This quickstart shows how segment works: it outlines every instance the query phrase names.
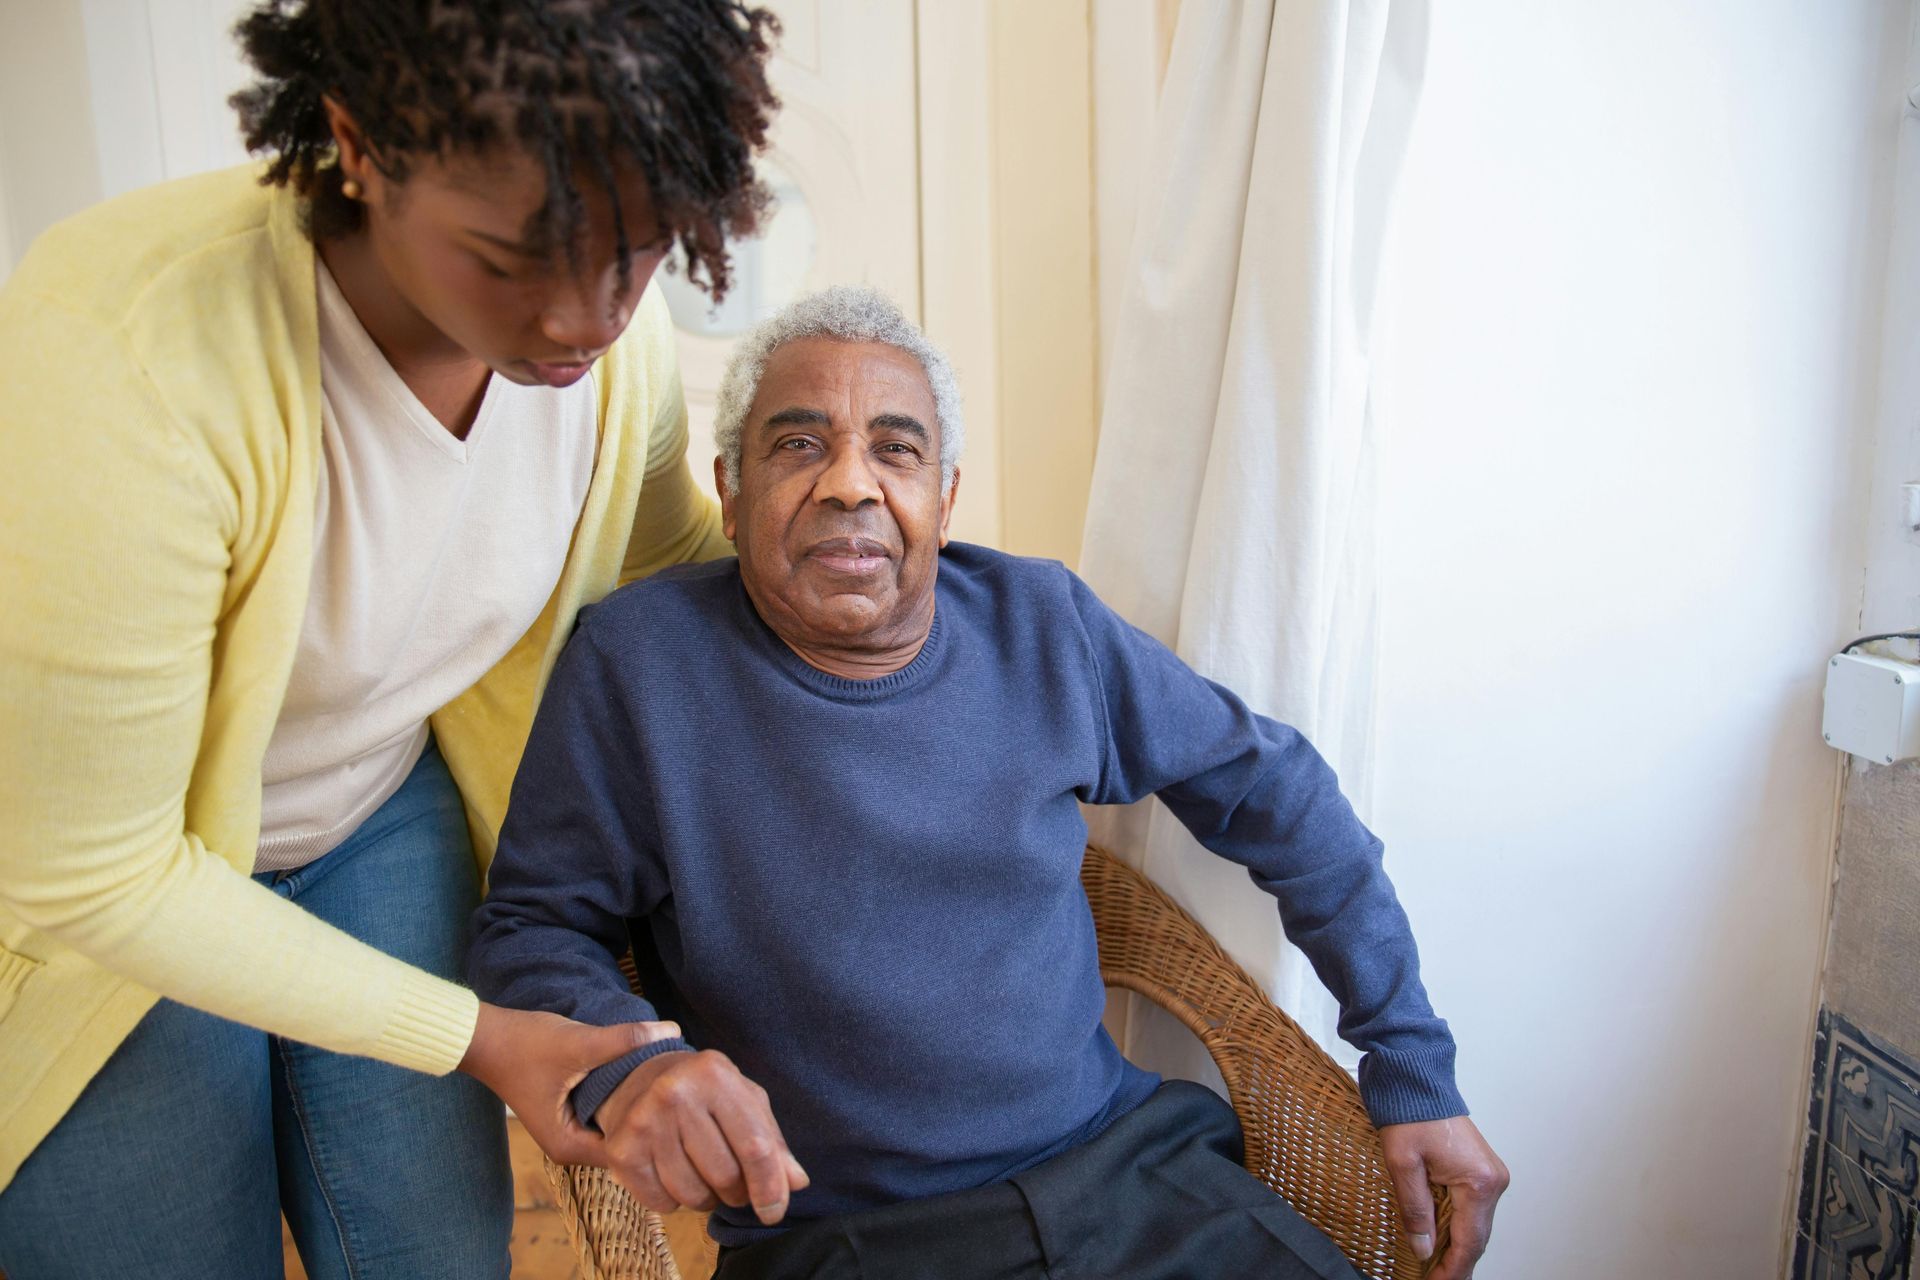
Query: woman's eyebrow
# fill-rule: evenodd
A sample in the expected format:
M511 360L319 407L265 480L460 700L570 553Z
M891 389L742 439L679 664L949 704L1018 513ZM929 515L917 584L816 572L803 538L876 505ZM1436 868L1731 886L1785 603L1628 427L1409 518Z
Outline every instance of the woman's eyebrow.
M545 257L547 251L543 248L521 241L504 238L475 228L466 228L468 235L506 251L529 257Z
M544 258L550 256L552 250L546 245L502 237L479 229L470 227L465 229L468 235L506 251L527 257ZM629 251L633 253L646 253L671 247L673 232L662 232L650 240L630 245Z

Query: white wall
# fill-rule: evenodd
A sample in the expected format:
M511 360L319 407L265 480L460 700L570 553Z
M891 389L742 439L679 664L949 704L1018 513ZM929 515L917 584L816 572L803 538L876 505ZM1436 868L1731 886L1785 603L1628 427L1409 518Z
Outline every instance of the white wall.
M87 91L85 44L80 0L0 0L0 284L31 242L46 226L100 198L93 123Z
M254 6L251 0L80 0L86 36L87 77L96 125L102 193L109 197L168 179L244 163L247 159L236 114L226 100L254 79L231 30Z
M1910 101L1899 130L1892 223L1895 230L1885 277L1886 297L1873 458L1873 489L1867 513L1868 567L1861 633L1909 630L1920 624L1920 530L1916 530L1903 485L1920 481L1920 361L1913 357L1920 349L1920 104ZM1920 27L1919 23L1907 35L1901 83L1920 100Z
M1386 615L1376 819L1421 940L1430 990L1460 1039L1463 1091L1515 1176L1480 1280L1746 1280L1777 1275L1798 1136L1829 871L1837 761L1817 733L1823 659L1859 620L1872 395L1907 3L1624 0L1592 5L1484 0L1436 6L1427 86L1408 164L1384 309Z
M225 99L251 79L230 29L251 6L248 0L0 0L0 284L42 230L97 201L147 184L246 161L236 118Z
M1096 391L1104 388L1142 190L1153 180L1148 170L1149 150L1166 52L1161 43L1160 11L1163 0L1102 0L1090 6L1093 154L1094 281L1098 335L1098 375Z

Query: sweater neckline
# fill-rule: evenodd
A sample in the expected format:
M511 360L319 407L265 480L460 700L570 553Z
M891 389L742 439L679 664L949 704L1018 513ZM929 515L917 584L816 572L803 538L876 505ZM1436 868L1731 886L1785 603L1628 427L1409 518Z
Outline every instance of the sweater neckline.
M825 672L808 663L785 642L759 614L736 571L740 604L756 627L775 661L798 682L826 696L846 701L870 701L883 698L919 683L937 662L944 645L944 624L936 587L934 614L928 634L919 651L907 665L886 675L867 679L848 678Z

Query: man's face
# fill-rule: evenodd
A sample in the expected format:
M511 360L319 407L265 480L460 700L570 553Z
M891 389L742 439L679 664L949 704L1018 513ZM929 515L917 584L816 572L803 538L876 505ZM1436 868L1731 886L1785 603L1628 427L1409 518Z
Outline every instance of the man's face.
M739 493L722 497L725 533L736 542L745 586L763 618L789 643L830 649L883 650L918 641L931 621L938 552L944 544L959 478L943 493L935 402L924 372L914 356L886 344L807 338L783 344L769 359L742 431Z

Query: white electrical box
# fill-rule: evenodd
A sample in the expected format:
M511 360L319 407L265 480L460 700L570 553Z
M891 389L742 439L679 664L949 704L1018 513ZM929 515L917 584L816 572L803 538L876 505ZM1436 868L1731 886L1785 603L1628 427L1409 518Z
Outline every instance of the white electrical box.
M1855 653L1844 653L1831 658L1825 688L1823 735L1828 744L1877 764L1890 764L1900 759L1920 756L1920 665L1884 657Z

